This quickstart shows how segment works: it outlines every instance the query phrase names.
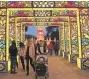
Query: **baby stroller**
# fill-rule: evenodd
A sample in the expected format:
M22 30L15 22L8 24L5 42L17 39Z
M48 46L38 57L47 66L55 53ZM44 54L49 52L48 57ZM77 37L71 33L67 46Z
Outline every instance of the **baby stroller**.
M48 69L47 60L48 60L46 55L38 55L36 59L35 68L36 72L35 70L35 78L38 79L38 77L44 77L46 79L48 78Z

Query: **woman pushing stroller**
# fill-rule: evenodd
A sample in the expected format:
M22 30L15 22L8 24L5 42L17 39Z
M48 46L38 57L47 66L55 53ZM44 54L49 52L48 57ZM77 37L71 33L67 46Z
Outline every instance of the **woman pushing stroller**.
M43 42L45 41L40 40L37 44L36 54L37 52L36 56L40 54L47 54L48 50L47 49L47 44Z
M36 57L36 62L35 66L36 70L35 68L36 71L35 76L36 74L36 79L37 79L38 76L44 76L45 78L46 79L48 76L48 60L47 56L48 50L47 49L47 45L48 44L44 43L44 41L40 40L38 44L37 42L37 49L36 54L37 52Z

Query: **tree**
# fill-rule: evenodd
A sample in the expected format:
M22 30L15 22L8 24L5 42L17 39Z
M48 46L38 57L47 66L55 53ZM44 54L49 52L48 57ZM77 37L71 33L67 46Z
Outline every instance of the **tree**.
M28 26L25 26L25 32L27 32L28 28Z
M29 34L25 34L25 38L28 39L32 39L30 38L36 39L38 38L34 36Z
M46 36L47 37L51 36L51 38L53 41L55 37L58 41L59 39L59 29L58 31L59 27L57 26L50 26L46 28L47 33Z

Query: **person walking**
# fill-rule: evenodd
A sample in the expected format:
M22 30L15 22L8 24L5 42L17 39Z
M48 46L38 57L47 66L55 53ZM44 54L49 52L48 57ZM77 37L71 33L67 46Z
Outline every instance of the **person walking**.
M35 72L35 65L34 67L33 61L35 57L34 58L35 54L34 45L32 41L30 40L29 39L27 44L26 51L26 58L25 56L26 60L26 71L27 71L26 75L29 75L29 61L30 63L30 64Z
M19 53L22 66L23 70L25 70L25 65L24 60L25 50L25 46L21 41L19 45L20 46L20 50Z
M37 43L38 45L37 39L34 39L33 43L34 45L35 54L35 58L36 60L37 53L36 49L37 51Z
M58 55L59 47L59 42L57 40L54 45L54 49L55 55Z
M12 41L12 44L9 48L10 57L11 61L11 74L13 74L17 73L16 70L17 58L17 52L18 52L15 41Z
M48 44L48 51L51 56L53 51L53 46L52 41Z
M37 45L37 52L38 56L40 54L47 54L47 47L46 43L43 42L45 41L40 40L38 44Z

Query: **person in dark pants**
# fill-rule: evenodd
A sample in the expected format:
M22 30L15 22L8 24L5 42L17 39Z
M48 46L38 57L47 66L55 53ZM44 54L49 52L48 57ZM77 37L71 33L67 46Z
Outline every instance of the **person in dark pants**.
M18 52L15 41L12 41L12 44L9 49L10 56L11 62L11 74L13 74L17 73L16 70L17 57L17 52Z
M57 40L54 45L54 49L55 55L58 55L59 47L59 42Z
M26 53L26 68L27 74L25 75L29 75L29 61L30 63L30 64L35 72L35 67L33 63L34 58L35 54L34 45L32 41L30 40L28 40L28 43Z
M18 59L17 58L18 54L17 53L16 60L16 66L18 69Z
M19 53L22 66L23 70L25 70L24 58L25 52L25 46L21 41L20 43L20 53Z

